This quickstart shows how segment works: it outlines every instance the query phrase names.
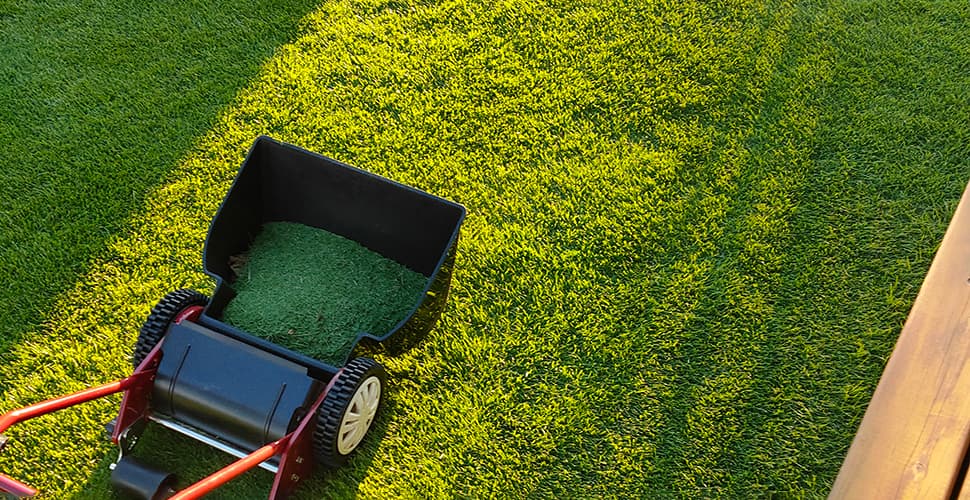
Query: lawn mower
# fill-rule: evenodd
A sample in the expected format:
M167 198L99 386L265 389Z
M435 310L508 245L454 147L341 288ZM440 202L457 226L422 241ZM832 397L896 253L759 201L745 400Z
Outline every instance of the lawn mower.
M450 285L458 236L466 210L460 205L267 137L257 138L210 225L203 253L203 269L216 283L211 298L195 291L182 289L171 292L155 305L139 333L132 353L134 372L127 378L11 411L0 417L0 450L7 443L2 433L16 423L122 391L123 395L118 416L106 426L112 442L119 446L119 459L111 465L111 483L123 495L144 499L197 499L253 468L266 469L275 475L269 499L287 498L316 465L335 467L343 465L359 446L377 416L386 393L386 373L382 366L368 356L378 353L397 354L423 339L442 314ZM325 362L270 341L223 321L223 314L237 293L234 286L240 269L233 261L246 252L265 224L294 223L324 230L352 241L423 276L424 287L408 313L388 331L358 331L342 363ZM207 477L177 492L175 475L138 462L131 453L148 424L162 426L235 456L236 461ZM36 489L0 473L0 492L15 499L33 497Z

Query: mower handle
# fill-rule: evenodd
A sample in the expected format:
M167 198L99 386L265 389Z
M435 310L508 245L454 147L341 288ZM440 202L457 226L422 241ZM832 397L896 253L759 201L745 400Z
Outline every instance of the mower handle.
M82 403L127 390L134 385L148 381L155 374L152 372L140 372L124 379L48 400L8 412L0 416L0 452L9 440L1 434L15 424ZM29 486L5 475L0 472L0 493L7 493L12 495L16 498L27 498L35 496L38 491Z
M295 430L281 438L256 450L170 497L171 500L194 500L200 498L263 462L279 454L283 454L269 499L287 498L299 481L306 476L312 466L312 423L319 408L336 381L344 373L342 367L319 395ZM8 439L1 434L14 424L82 403L151 383L155 376L160 345L157 345L130 377L35 404L0 415L0 452L4 447ZM34 497L38 490L0 473L0 493L7 493L18 499Z
M4 493L9 494L18 499L23 498L28 498L33 497L37 494L37 490L27 485L5 475L0 472L0 493Z
M83 390L79 392L58 397L8 412L0 417L0 434L15 424L72 406L126 390L143 377L137 377L136 375L117 381Z

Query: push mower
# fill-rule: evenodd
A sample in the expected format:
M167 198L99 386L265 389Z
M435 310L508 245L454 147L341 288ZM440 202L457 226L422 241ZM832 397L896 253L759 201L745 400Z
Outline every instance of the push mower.
M112 466L111 482L119 492L140 499L195 499L203 496L257 466L276 475L268 498L287 498L316 465L335 467L343 465L359 446L378 413L386 393L385 368L366 355L378 352L398 354L422 339L439 319L447 298L464 207L265 136L257 138L210 226L203 253L203 270L216 281L212 298L187 289L170 292L154 307L140 331L133 352L134 372L127 378L12 411L0 416L0 450L7 441L1 434L16 423L119 392L124 392L118 416L107 426L111 441L120 448L119 458ZM358 332L341 364L323 361L272 342L223 321L224 310L235 296L236 267L232 260L245 253L266 223L295 223L324 230L353 241L422 275L427 280L409 313L387 332ZM152 422L235 456L239 460L178 492L174 475L137 462L132 454L141 433ZM38 491L23 483L0 473L0 492L17 499L33 497Z

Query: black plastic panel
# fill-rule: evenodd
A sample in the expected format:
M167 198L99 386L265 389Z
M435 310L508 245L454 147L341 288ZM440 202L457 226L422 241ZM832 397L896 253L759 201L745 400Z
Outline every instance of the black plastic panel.
M308 376L306 368L191 322L171 326L162 345L163 356L153 388L152 400L153 410L164 416L199 429L241 448L254 449L284 436L303 408L309 406L321 387L321 383Z
M428 277L434 273L454 238L464 216L464 208L451 202L287 144L261 136L253 146L231 189L211 226L204 257L206 270L228 281L235 279L228 267L228 258L246 250L263 223L280 221L295 222L323 229L355 241Z
M428 277L424 298L417 302L411 314L390 332L357 332L364 351L387 341L390 351L411 342L394 340L398 333L403 337L416 337L432 328L440 315L450 282L460 227L465 215L465 209L460 205L267 137L261 137L256 140L211 225L204 253L205 271L217 280L216 290L200 321L210 328L310 369L313 376L324 379L336 373L337 368L259 338L221 322L222 312L235 295L230 284L236 279L229 265L230 258L246 251L265 222L296 222L326 230L355 241Z

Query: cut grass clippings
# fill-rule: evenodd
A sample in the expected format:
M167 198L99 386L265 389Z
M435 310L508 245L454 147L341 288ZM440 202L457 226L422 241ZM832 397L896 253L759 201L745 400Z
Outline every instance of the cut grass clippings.
M408 315L419 302L428 278L355 242L324 230L294 223L277 222L265 224L245 255L232 287L238 293L224 310L222 320L249 333L336 366L341 366L360 332L383 336Z
M210 286L200 267L206 229L254 137L266 134L462 203L468 208L447 308L425 344L403 356L378 358L389 368L388 406L357 457L339 471L319 472L302 486L300 498L442 498L446 497L671 498L822 497L827 493L970 172L970 39L970 4L962 0L765 0L457 1L440 3L334 0L302 19L300 37L280 49L157 190L71 290L38 286L54 303L43 332L26 336L5 353L0 368L4 409L127 374L130 345L151 304L173 288ZM98 438L115 408L107 401L13 428L0 469L44 488L52 498L107 498L108 464L118 453ZM213 472L231 460L218 452L155 428L139 442L138 458L180 473L184 483ZM230 483L210 498L266 498L271 476L258 470Z

